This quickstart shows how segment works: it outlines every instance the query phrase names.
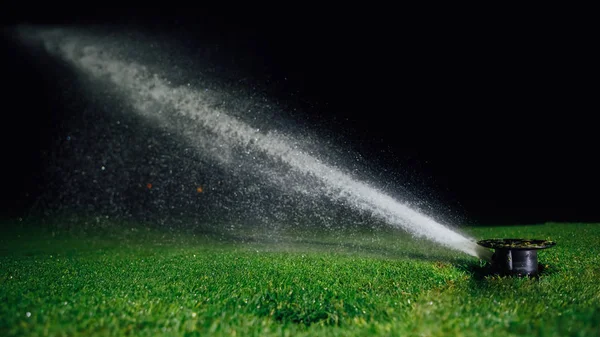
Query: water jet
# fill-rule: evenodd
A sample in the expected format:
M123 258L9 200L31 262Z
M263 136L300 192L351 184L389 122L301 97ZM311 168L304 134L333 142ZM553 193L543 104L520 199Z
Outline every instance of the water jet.
M489 239L477 241L478 245L496 250L491 258L491 266L493 271L503 275L526 276L535 276L539 273L537 250L549 248L557 244L553 241L548 240L526 239Z
M250 215L257 215L258 221L281 223L298 221L295 215L304 216L316 212L324 214L335 205L343 206L419 238L424 238L449 248L477 257L489 259L490 252L477 245L474 239L418 210L412 204L385 191L376 183L361 176L321 148L319 140L299 136L295 131L288 135L256 117L256 111L266 110L265 115L280 116L282 111L268 109L269 104L255 102L226 86L221 90L216 79L204 78L195 82L186 76L182 76L177 64L165 63L176 47L149 39L136 40L126 35L109 35L66 28L44 29L21 27L19 36L28 44L40 43L48 53L65 62L89 89L90 94L107 104L115 103L151 125L176 136L195 155L202 158L211 171L225 172L227 180L238 177L242 184L229 191L220 188L225 203L215 199L215 216L221 216L218 212L230 214L227 202L242 204L239 222L246 222ZM166 163L157 168L157 172L164 172L164 180L172 179L170 167ZM280 203L268 195L289 196L290 203ZM274 216L268 216L267 205L272 203L277 211ZM327 228L332 228L331 220L325 219L320 222ZM196 205L185 198L184 205ZM193 192L197 194L197 185L194 181ZM164 163L160 157L152 162ZM162 199L159 205L167 205ZM306 208L295 207L307 204ZM190 156L184 152L181 157ZM260 202L255 202L255 194Z

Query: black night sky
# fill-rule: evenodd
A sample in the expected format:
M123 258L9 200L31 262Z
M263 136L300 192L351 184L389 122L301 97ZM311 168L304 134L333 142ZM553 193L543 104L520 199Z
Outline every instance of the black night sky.
M209 42L219 44L224 65L233 67L262 84L271 96L302 108L301 119L322 131L334 135L349 148L360 153L375 166L390 172L406 172L420 193L462 213L473 223L490 224L536 223L550 221L600 221L598 163L597 99L589 69L589 44L577 28L558 20L543 21L525 16L514 20L481 17L467 20L442 14L417 16L410 12L391 13L383 9L369 13L320 12L316 10L242 11L236 14L223 10L115 10L57 9L34 15L23 9L11 8L4 14L6 23L109 24L132 24L151 32L173 34L193 48ZM67 114L57 109L47 76L42 80L36 60L4 34L3 43L2 178L2 213L9 217L24 215L44 186L44 158L40 153L53 151L52 142Z

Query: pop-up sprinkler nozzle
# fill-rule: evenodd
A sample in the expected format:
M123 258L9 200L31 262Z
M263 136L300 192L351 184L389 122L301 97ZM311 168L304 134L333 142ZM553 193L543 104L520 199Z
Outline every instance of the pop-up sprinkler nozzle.
M495 253L492 257L492 268L498 273L506 275L529 276L534 276L538 274L538 263L537 250L549 248L555 245L555 242L546 240L507 239L489 239L476 242L481 246L494 249Z

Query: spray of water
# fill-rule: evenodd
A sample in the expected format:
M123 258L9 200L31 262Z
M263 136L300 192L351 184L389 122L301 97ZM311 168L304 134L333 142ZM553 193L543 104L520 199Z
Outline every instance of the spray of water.
M134 109L136 113L172 129L183 137L199 151L225 166L241 166L235 148L242 151L255 160L244 164L248 170L258 171L263 179L282 189L293 189L309 198L317 196L348 205L362 212L366 212L392 226L403 229L411 233L473 256L487 258L487 251L482 249L471 239L419 212L370 185L298 147L296 140L275 131L264 132L253 127L223 108L214 105L211 94L187 85L175 86L159 75L157 69L131 61L112 45L87 37L81 32L59 29L34 31L26 29L21 32L28 41L41 41L48 51L72 64L77 70L97 80L110 83Z

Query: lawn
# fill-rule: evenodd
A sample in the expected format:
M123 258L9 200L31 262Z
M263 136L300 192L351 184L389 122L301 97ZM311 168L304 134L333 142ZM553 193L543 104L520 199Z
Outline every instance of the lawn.
M281 233L277 236L241 235L228 237L115 225L107 230L68 230L51 227L41 229L16 222L0 232L0 336L206 336L355 336L380 335L447 336L600 336L600 224L553 224L501 227L474 227L464 229L477 238L512 237L550 239L558 242L555 247L539 252L539 260L545 267L540 278L489 277L482 262L477 259L390 231Z

